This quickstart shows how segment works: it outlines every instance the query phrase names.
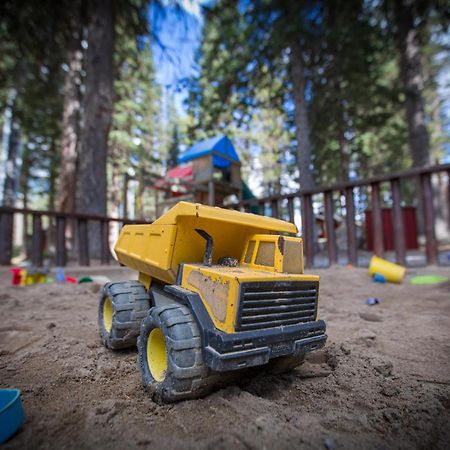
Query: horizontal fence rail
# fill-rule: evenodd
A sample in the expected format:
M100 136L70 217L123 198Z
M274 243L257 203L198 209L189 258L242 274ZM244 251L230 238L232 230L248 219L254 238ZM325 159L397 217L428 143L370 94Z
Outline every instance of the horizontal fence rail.
M367 191L366 207L370 212L370 216L374 254L381 257L385 256L384 240L383 205L385 196L389 197L393 236L395 259L398 264L406 265L406 249L404 215L403 210L402 185L409 184L413 193L408 196L416 199L417 223L422 224L426 259L426 264L436 264L438 260L438 244L435 233L437 207L447 218L447 233L450 229L450 164L413 169L397 173L340 183L329 186L322 186L311 189L304 189L290 194L274 195L257 199L244 200L228 207L243 211L269 215L294 222L298 210L302 221L301 232L303 237L307 267L313 267L317 250L317 239L314 233L316 217L313 198L320 195L321 217L326 238L326 251L329 264L338 263L338 251L335 220L336 204L338 204L346 231L346 253L348 264L358 265L358 246L355 204L355 189ZM443 178L446 185L446 193L442 195L435 194L432 179L437 176Z

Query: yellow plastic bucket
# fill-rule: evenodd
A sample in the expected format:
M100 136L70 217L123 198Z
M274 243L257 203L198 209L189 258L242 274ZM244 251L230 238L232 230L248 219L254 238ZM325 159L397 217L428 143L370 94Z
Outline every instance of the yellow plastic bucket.
M383 275L388 282L398 283L402 282L405 275L406 268L402 266L392 263L376 256L373 256L370 263L368 273L372 276L377 273Z

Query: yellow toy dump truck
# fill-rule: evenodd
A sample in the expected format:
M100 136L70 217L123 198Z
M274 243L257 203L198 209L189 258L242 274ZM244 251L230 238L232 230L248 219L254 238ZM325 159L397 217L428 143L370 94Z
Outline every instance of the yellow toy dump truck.
M297 232L295 225L277 219L197 204L180 202L151 225L124 225L115 247L119 262L139 273L139 281L113 282L105 285L100 297L99 312L100 335L107 348L116 349L137 345L143 382L151 391L155 400L167 402L206 395L225 372L268 364L290 369L301 363L306 353L324 346L326 338L324 321L318 319L319 275L304 275L302 239L295 236Z

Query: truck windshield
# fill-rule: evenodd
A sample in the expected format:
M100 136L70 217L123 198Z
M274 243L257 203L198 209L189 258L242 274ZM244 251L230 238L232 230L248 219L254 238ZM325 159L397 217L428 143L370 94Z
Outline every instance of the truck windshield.
M274 266L275 242L268 242L260 241L256 258L255 259L255 264L265 266L272 267Z

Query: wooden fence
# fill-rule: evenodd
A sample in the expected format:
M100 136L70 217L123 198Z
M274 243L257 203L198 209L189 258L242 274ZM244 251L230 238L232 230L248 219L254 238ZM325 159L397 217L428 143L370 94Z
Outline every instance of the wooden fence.
M55 249L53 261L57 266L66 266L68 258L67 232L69 221L76 237L73 241L77 243L78 251L78 263L83 266L89 266L91 259L91 251L93 243L89 233L93 226L98 226L99 243L96 243L99 248L99 259L101 264L109 264L111 257L109 242L110 224L115 221L122 225L126 223L145 223L145 221L115 218L99 215L76 213L64 213L53 211L45 211L17 208L0 207L0 265L10 265L13 253L14 217L18 215L31 219L32 233L26 238L31 240L31 247L29 254L32 264L40 268L43 264L45 247L53 245ZM43 221L44 217L48 222L47 230L52 229L52 241L45 246L44 239Z
M346 248L348 264L358 265L358 248L355 219L355 190L365 189L368 193L366 205L370 203L373 235L373 247L375 255L384 257L382 202L381 192L390 194L396 262L400 264L406 264L405 228L403 220L401 186L408 183L417 197L417 210L422 216L417 219L424 227L426 264L436 264L438 260L438 245L435 234L436 208L444 209L447 216L447 231L450 230L450 163L427 168L415 169L384 176L380 176L306 190L302 190L286 195L278 195L257 199L247 200L235 205L236 209L270 215L276 218L281 218L293 222L296 214L296 210L300 208L307 268L314 266L316 244L317 239L314 233L315 216L312 197L321 196L320 204L323 204L327 254L330 265L338 262L338 249L336 240L335 215L336 204L338 203L341 217L345 218L347 244ZM433 191L432 177L440 177L446 184L445 204L436 201Z
M436 206L445 211L450 231L450 163L422 169L415 169L391 175L359 180L282 195L244 201L230 206L235 209L269 215L294 222L297 216L301 217L307 267L313 267L317 253L317 237L314 231L318 203L323 211L323 219L326 237L325 243L329 264L338 263L338 249L335 226L335 211L345 220L347 261L354 265L358 264L358 243L355 219L355 194L359 199L363 190L366 194L364 202L365 208L370 204L373 235L373 250L376 255L384 257L383 217L382 206L388 196L391 207L396 261L401 264L406 263L406 249L402 207L402 186L409 183L416 198L417 210L421 216L418 220L422 225L426 261L427 265L438 263L438 244L435 233L436 215ZM67 225L70 223L75 236L76 252L72 251L72 257L77 253L78 264L85 266L90 264L93 243L98 249L100 264L109 264L111 257L109 244L110 226L114 221L120 225L127 223L147 223L142 220L134 220L97 215L0 207L0 265L10 265L13 254L13 240L15 216L21 215L31 221L31 233L24 233L29 258L34 265L42 267L44 256L44 240L53 247L52 262L58 266L66 266L68 258ZM433 176L446 183L446 191L444 204L435 205L436 199L433 193L436 189L433 183ZM96 226L100 242L93 242L89 232ZM46 223L46 235L51 230L51 238L44 239L43 219Z

